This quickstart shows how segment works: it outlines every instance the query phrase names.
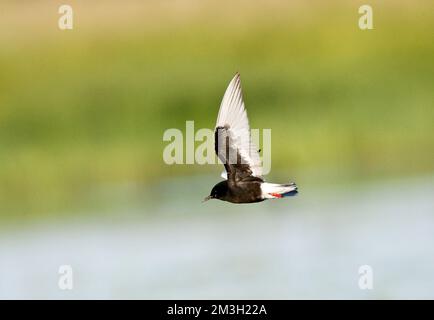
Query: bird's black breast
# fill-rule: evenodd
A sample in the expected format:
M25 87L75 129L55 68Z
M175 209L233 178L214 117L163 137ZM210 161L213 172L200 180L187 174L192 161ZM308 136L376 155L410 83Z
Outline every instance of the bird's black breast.
M222 200L228 201L234 203L246 203L259 202L264 200L262 196L262 192L261 187L262 179L253 177L249 177L246 181L239 181L235 184L229 183L228 185L228 189L226 197Z

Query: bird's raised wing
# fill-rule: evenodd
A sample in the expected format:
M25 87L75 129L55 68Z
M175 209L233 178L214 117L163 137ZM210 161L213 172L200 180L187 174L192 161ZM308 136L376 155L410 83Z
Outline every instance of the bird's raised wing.
M237 73L230 83L224 95L220 108L216 124L215 135L215 150L217 155L224 165L229 179L240 180L249 176L261 178L262 174L262 166L257 147L251 142L250 129L246 111L244 105L241 88L240 75Z

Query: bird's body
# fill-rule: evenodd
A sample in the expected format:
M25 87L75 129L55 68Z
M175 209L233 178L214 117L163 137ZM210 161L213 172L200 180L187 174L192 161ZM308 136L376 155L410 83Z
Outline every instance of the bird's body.
M262 196L261 184L264 182L261 179L257 178L253 180L248 179L240 181L236 184L227 182L227 180L219 182L214 188L218 188L218 193L219 197L218 199L234 203L250 203L263 201L265 200Z
M248 120L242 96L240 78L238 72L230 83L226 91L221 104L217 120L215 132L215 150L217 155L224 165L226 172L223 176L226 180L220 182L214 186L210 195L204 200L217 199L234 203L251 203L263 201L267 199L280 198L297 194L297 187L294 183L286 184L275 184L265 182L262 176L262 168L258 150L251 140Z

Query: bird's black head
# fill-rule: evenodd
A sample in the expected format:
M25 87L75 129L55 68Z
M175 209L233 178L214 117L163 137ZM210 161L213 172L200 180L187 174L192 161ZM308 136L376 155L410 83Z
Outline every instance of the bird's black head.
M221 182L215 185L212 189L210 195L205 198L204 201L206 201L212 199L224 199L227 194L228 187L227 185L227 181L221 181Z

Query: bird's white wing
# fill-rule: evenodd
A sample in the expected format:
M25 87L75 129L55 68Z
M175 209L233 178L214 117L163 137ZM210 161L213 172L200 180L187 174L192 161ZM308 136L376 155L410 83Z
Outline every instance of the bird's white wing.
M243 170L250 169L252 176L258 177L262 177L262 166L258 150L251 140L250 129L248 119L243 100L241 86L240 75L237 73L230 83L225 93L221 103L216 124L216 139L220 136L228 138L229 144L228 148L235 151L242 163L248 165L243 167ZM222 162L225 163L226 159L221 156L222 152L217 145L216 140L216 152Z
M227 173L225 169L223 172L222 170L221 176L220 174L221 178L222 178L226 180L227 180L228 176L227 178Z

